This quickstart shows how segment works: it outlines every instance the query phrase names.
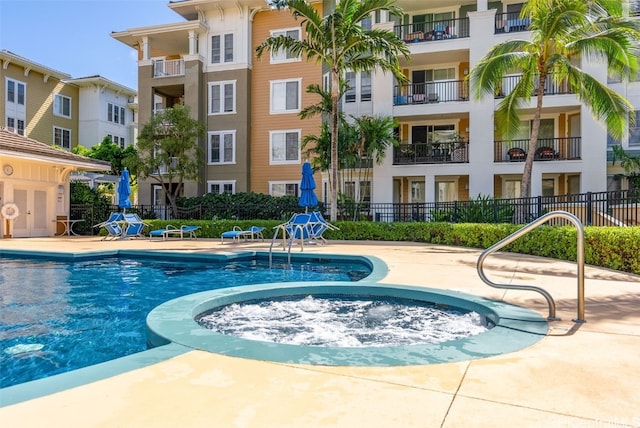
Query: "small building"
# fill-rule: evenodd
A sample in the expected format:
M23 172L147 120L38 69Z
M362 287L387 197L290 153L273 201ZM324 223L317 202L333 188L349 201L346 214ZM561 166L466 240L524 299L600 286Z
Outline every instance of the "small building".
M50 146L46 144L0 128L0 204L2 216L0 223L0 238L53 236L60 232L60 226L64 231L65 223L69 219L70 174L80 171L106 171L112 169L109 162L92 159Z

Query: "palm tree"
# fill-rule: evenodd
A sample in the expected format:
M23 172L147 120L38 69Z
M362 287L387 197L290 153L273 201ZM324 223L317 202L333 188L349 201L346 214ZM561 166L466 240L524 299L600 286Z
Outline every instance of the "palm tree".
M617 138L623 135L632 106L626 99L586 72L574 63L574 59L606 61L609 72L626 79L638 71L638 43L640 39L640 25L637 19L625 17L620 0L528 0L522 8L521 18L530 20L531 40L510 40L496 45L474 66L469 75L474 97L479 99L485 95L493 96L506 74L521 72L521 77L511 92L504 97L495 113L495 122L498 130L503 136L512 137L520 125L519 115L521 108L535 95L536 103L527 155L521 182L521 197L530 197L532 169L540 125L545 83L550 79L555 83L566 83L579 100L590 108L595 117L605 122L611 135Z
M392 72L400 82L404 82L406 78L401 72L397 55L402 54L408 58L409 50L393 31L378 29L366 29L361 26L361 21L372 16L377 12L384 11L397 16L402 16L402 10L394 5L394 0L342 0L336 3L334 10L324 17L319 14L315 7L305 0L277 0L273 3L277 8L287 7L295 18L301 18L305 34L301 41L285 35L268 38L256 48L258 59L266 51L276 52L285 49L295 56L304 54L309 62L313 60L323 64L329 71L331 79L331 157L330 180L330 220L335 221L337 217L337 190L339 162L338 157L338 118L341 82L343 82L345 72L349 70L357 72L379 70Z
M640 192L640 155L633 155L627 152L619 145L612 146L613 155L612 164L615 165L617 161L620 161L620 166L625 170L625 176L629 182L631 188L636 192Z

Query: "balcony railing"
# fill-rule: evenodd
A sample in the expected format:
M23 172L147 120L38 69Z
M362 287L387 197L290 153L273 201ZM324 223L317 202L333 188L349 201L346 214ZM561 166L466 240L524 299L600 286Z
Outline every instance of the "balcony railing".
M394 29L396 35L407 43L417 43L430 41L454 39L455 38L466 38L470 36L469 25L469 18L464 18L423 22L395 26Z
M464 101L468 100L469 92L468 82L463 80L455 80L451 81L444 81L421 83L415 83L403 85L394 85L394 105L425 104L443 102Z
M529 31L530 20L527 18L520 18L520 12L509 12L507 13L496 14L495 19L495 34L504 33Z
M183 59L166 60L154 60L153 65L153 78L161 77L183 76L185 68Z
M581 137L564 137L562 138L539 138L536 147L535 161L581 160ZM494 162L521 162L526 161L529 139L517 139L519 140L498 141L494 141Z
M568 82L564 81L559 83L553 82L552 76L548 76L545 82L544 93L546 95L557 95L574 93L570 89ZM501 85L497 89L495 98L502 98L510 93L511 93L520 80L523 75L519 74L518 75L514 75L503 77ZM534 83L536 92L539 85L539 80L537 77Z
M393 157L393 165L430 164L461 163L468 163L468 142L442 142L440 143L424 143L402 144L394 148Z

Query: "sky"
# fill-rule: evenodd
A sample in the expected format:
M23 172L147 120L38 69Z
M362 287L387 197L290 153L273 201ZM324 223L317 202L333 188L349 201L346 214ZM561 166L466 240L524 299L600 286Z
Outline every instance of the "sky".
M70 75L75 78L98 75L137 91L137 60L136 51L115 39L109 34L133 28L170 23L183 22L183 18L168 7L169 0L0 0L0 47L39 64Z

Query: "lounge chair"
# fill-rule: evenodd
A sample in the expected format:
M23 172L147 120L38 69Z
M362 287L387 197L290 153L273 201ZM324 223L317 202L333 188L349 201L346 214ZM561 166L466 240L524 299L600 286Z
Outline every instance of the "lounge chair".
M252 226L244 230L238 226L234 226L233 230L223 232L221 235L221 243L224 244L224 239L226 238L231 239L233 243L239 243L241 238L247 241L248 239L255 240L259 239L264 241L263 233L264 227Z
M107 233L101 240L119 239L123 237L123 230L119 223L117 222L108 222L110 223L105 223L103 227L106 229Z
M201 226L183 225L179 228L172 225L167 225L165 229L159 229L150 231L149 235L150 239L156 237L160 237L165 240L173 236L178 237L181 239L188 238L193 239L197 239L196 232Z
M315 211L310 213L309 227L310 229L310 239L314 241L320 241L324 244L328 243L324 237L323 238L323 233L327 230L339 230L338 227L327 222L319 211Z
M101 227L105 227L106 224L115 222L119 222L123 221L125 215L121 212L112 212L107 220L104 221L100 223L93 225L94 228L98 227L103 228Z
M141 238L145 237L143 234L144 227L150 225L144 222L139 216L138 214L132 213L126 213L123 217L124 227L125 227L124 231L123 238Z
M286 222L274 227L275 232L272 243L273 244L282 230L283 249L286 249L288 243L289 250L295 242L299 242L302 252L303 250L305 241L311 241L313 238L313 232L310 213L296 213Z

